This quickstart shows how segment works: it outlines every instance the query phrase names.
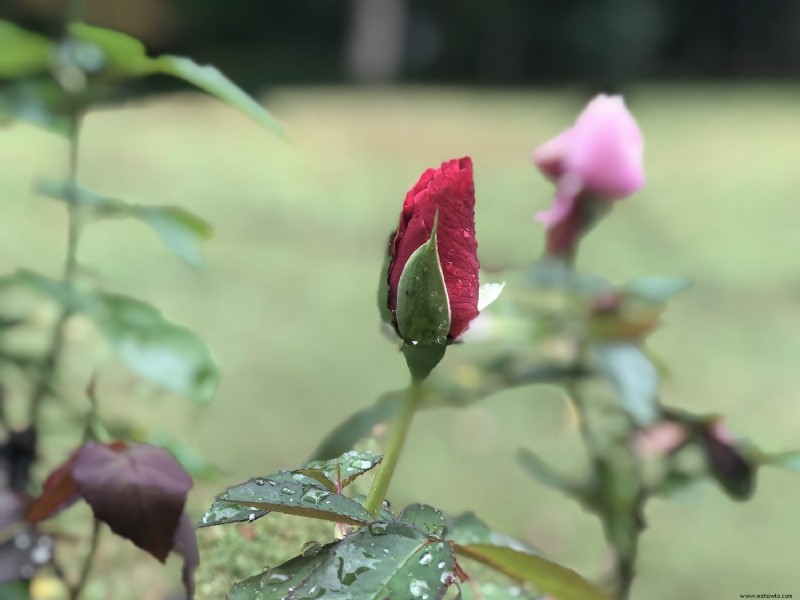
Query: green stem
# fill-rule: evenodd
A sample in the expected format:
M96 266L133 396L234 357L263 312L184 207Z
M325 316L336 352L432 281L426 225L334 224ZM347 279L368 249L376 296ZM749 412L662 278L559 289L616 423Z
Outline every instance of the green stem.
M69 595L69 600L78 600L81 595L90 575L98 545L101 523L96 517L93 521L93 526L89 549L85 557L78 580L75 585L70 588Z
M614 562L613 569L617 594L620 600L628 600L634 578L639 536L643 529L642 515L646 496L641 493L640 476L636 459L629 450L627 441L607 447L602 445L588 418L588 409L576 381L570 381L567 385L567 391L579 412L580 432L592 465L595 512L602 522L607 539L613 550Z
M372 517L376 516L382 505L398 462L411 422L424 394L422 381L414 379L411 384L401 410L395 416L390 426L390 435L388 445L381 465L365 503L365 507Z
M69 288L73 285L77 267L77 251L82 225L77 194L78 144L81 121L81 115L77 114L73 116L70 134L67 207L68 215L68 231L67 254L63 270L62 281L65 287ZM44 359L41 371L31 396L30 411L29 415L31 424L35 426L38 422L42 402L51 388L57 368L58 359L64 345L66 323L74 311L67 305L62 310L54 327L48 353Z

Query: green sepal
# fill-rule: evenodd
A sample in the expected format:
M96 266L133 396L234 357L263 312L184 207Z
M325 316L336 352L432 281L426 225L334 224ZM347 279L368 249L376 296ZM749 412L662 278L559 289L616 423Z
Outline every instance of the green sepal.
M411 375L414 381L421 381L427 378L433 370L444 357L447 346L443 343L432 343L434 344L420 345L405 344L402 349Z
M390 290L388 278L392 259L391 252L391 248L396 232L392 231L388 238L384 260L381 269L377 292L377 303L380 316L383 323L391 325L393 321L393 317L388 305Z
M438 213L437 212L430 238L413 253L404 267L399 281L397 293L396 321L398 333L408 344L425 346L433 344L442 345L446 343L451 321L449 302L443 274L438 254L437 243Z

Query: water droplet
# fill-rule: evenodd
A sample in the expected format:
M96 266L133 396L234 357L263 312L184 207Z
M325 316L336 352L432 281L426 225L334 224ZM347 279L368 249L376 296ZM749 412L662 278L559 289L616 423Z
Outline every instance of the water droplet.
M388 524L384 521L377 521L370 524L369 527L370 533L375 536L386 535L388 528Z
M470 237L470 232L468 228L464 228L462 232L463 237L466 238Z
M252 513L248 515L248 522L252 522L256 519L256 515L253 513Z
M305 492L300 499L311 504L317 505L320 501L324 500L330 496L330 492L329 492L315 488L311 488Z
M512 597L518 597L520 596L522 591L520 587L516 586L515 586L508 589L508 595Z
M283 487L280 491L284 494L291 495L295 494L295 490L293 490L287 487Z
M312 599L317 598L323 597L326 593L326 589L320 586L314 585L308 590L304 596L304 598Z
M312 540L305 543L302 548L301 553L303 556L308 557L313 556L319 553L323 546L318 542Z
M463 287L463 283L461 279L459 279L458 281L457 279L456 288L458 289L462 289Z
M260 478L256 478L255 480L254 478L254 482L257 486L261 486L265 485L265 480Z
M450 585L454 580L454 576L452 572L446 571L441 574L440 578L440 582L446 585Z
M382 503L382 508L386 510L389 510L390 508L390 504L388 500L384 499Z
M37 564L43 564L49 561L52 555L50 548L40 545L35 546L30 554L31 561Z
M370 460L360 459L359 460L355 460L350 464L356 469L368 469L372 468L373 464Z
M273 571L267 576L266 583L272 585L286 582L289 578L289 576L283 573Z
M413 598L420 598L427 597L427 592L429 588L428 584L422 580L412 580L409 586L409 590Z
M424 566L428 565L432 562L433 558L432 554L428 553L426 553L419 559L419 564L424 565Z
M454 269L454 266L452 261L447 261L445 264L445 271L449 273L453 273Z
M267 480L267 482L270 486L274 487L278 484L276 482L271 480Z
M446 566L446 562L444 561L440 561L437 565L438 568L441 569L445 567Z
M17 534L14 538L14 544L18 549L23 550L28 549L31 545L31 538L25 532Z

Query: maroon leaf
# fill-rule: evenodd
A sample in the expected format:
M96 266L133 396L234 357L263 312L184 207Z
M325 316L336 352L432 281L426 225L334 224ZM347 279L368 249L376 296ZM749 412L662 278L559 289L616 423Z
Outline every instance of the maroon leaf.
M184 560L182 572L182 578L187 594L187 598L191 599L194 597L195 589L194 573L200 561L199 548L197 542L194 525L188 514L184 512L181 516L178 527L175 534L174 545L174 551L182 555Z
M721 419L715 419L703 425L699 431L699 438L712 474L732 499L745 500L751 496L755 488L756 470L749 460L740 443L734 438Z
M115 533L128 539L163 562L175 543L175 537L188 492L192 485L191 478L167 450L148 445L136 445L128 447L118 444L112 447L94 443L85 446L79 451L72 472L78 491L91 507L96 518L108 524Z
M435 217L438 209L437 247L449 301L451 316L449 338L456 339L468 328L469 324L478 314L478 263L474 216L475 193L471 158L466 157L445 162L439 169L428 169L406 196L398 228L390 248L392 259L388 271L389 290L388 307L394 316L397 306L397 296L400 278L406 264L413 253L430 239Z
M78 451L74 451L68 460L51 472L44 484L42 495L31 504L28 510L27 520L32 523L37 523L53 516L62 510L70 506L80 498L75 482L72 476L72 469L77 457Z

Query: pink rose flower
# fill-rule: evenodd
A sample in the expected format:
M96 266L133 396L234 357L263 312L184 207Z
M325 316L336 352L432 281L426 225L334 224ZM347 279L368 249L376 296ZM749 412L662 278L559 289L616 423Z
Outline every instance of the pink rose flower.
M548 211L537 214L536 218L548 227L548 254L571 254L577 241L591 223L591 208L584 205L597 200L612 201L627 197L641 188L645 181L643 162L644 140L636 121L627 109L621 96L599 95L590 102L578 117L574 125L541 146L534 152L533 161L542 172L558 186L553 205Z

